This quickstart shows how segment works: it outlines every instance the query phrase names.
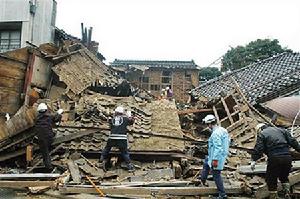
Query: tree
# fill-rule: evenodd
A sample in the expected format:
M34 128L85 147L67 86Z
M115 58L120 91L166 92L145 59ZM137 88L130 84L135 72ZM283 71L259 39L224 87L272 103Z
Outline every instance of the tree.
M207 81L216 77L220 76L221 74L220 70L216 67L204 67L200 69L199 77L200 81Z
M236 48L232 48L226 52L226 53L222 58L222 64L221 71L225 71L234 70L245 67L246 66L257 61L259 61L280 53L287 52L292 52L291 50L286 48L282 48L277 39L272 40L268 39L258 39L255 41L251 42L245 46L237 46Z

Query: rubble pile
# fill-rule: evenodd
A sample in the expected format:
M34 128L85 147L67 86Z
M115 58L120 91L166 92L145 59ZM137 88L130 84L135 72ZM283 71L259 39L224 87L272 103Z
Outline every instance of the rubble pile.
M188 104L177 104L172 100L163 99L155 100L148 97L140 97L139 89L132 89L131 85L119 77L114 70L97 59L96 55L80 44L65 41L63 46L57 48L47 44L30 50L33 54L23 49L23 56L34 56L42 62L34 63L32 68L50 66L48 81L38 82L39 75L33 74L35 82L24 80L26 92L18 95L23 104L16 104L10 108L11 119L0 123L0 187L25 188L32 193L48 194L51 187L59 197L68 197L62 194L71 194L76 197L80 194L96 194L109 197L158 198L216 195L217 190L210 177L209 187L197 187L196 179L202 170L203 160L207 152L207 143L210 133L201 120L208 114L214 114L219 125L227 129L231 138L230 152L223 173L225 189L229 196L264 198L268 196L264 176L266 169L266 157L261 158L254 171L249 167L250 153L255 144L257 135L255 129L256 125L262 122L272 125L276 125L276 118L286 127L291 128L294 136L300 141L299 123L293 123L293 119L283 120L284 115L268 104L259 104L279 95L293 93L298 90L299 78L289 73L299 74L299 54L283 54L218 78L199 87L191 92L194 101ZM110 156L108 172L103 170L99 158L110 133L109 122L117 106L122 106L134 116L134 124L128 128L128 141L131 159L136 169L133 173L128 171L118 151L113 149ZM55 169L50 173L45 173L36 138L32 130L36 115L36 105L41 102L45 102L53 113L60 108L64 109L61 122L54 127L55 137L52 144L51 159ZM294 154L293 171L289 178L295 192L300 192L300 170L299 155ZM250 79L259 82L252 86L247 82L249 74L253 74ZM274 76L266 81L268 73ZM274 66L279 72L273 75ZM290 64L286 69L278 67ZM274 112L279 116L272 119ZM9 54L13 60L14 52ZM255 69L256 73L250 71Z

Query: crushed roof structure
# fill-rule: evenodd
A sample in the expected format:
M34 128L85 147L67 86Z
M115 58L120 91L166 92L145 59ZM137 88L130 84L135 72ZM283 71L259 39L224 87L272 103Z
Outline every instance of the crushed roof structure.
M178 69L198 69L198 67L193 60L189 61L166 61L152 60L154 61L148 60L125 60L115 59L111 64L111 66L116 67L121 66L125 66L127 67L137 65L141 66L146 66L150 68L159 68Z
M70 53L69 59L65 59L54 67L52 70L59 76L60 80L64 82L73 93L77 95L82 92L88 87L92 85L93 83L97 81L97 83L103 86L117 86L118 84L119 77L117 77L111 69L102 62L92 53L86 48L82 46L82 49Z
M264 102L280 96L285 96L300 90L300 53L284 53L256 63L254 63L243 68L221 76L211 80L203 84L191 91L191 95L196 98L203 96L211 98L220 96L220 92L229 92L234 86L234 80L238 81L237 82L249 101L253 104Z

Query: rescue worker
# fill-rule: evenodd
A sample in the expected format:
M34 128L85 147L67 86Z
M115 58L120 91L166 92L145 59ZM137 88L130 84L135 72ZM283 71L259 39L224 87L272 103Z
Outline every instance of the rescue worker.
M115 147L119 149L122 157L126 163L128 171L134 171L134 167L130 162L130 158L128 149L127 130L127 126L133 124L134 120L132 116L130 110L129 112L128 110L126 115L123 107L119 106L115 109L115 113L110 123L111 128L111 132L106 145L102 152L100 160L102 163L103 170L105 171L107 170L108 156L110 151L112 147Z
M256 130L258 134L256 144L252 153L251 162L251 167L254 171L256 161L262 157L263 153L267 154L268 159L267 163L266 180L267 185L270 193L270 198L277 198L277 183L278 179L281 181L285 198L290 198L290 186L288 178L290 172L292 167L292 158L288 148L293 147L296 151L300 152L300 146L296 139L292 137L290 133L286 130L282 128L268 126L262 123L256 126Z
M219 194L217 198L227 198L223 183L223 180L221 175L221 171L223 170L225 162L229 152L229 148L230 140L229 135L226 129L217 125L215 116L210 114L203 119L204 123L208 125L209 129L212 131L211 135L208 141L208 157L207 155L204 161L203 168L200 178L201 185L207 186L206 181L209 173L211 172Z
M60 121L62 117L63 109L59 109L56 114L51 114L49 113L47 105L44 103L40 103L37 108L37 110L38 114L35 122L34 131L38 138L38 143L43 160L43 162L45 166L48 171L52 171L53 168L51 163L50 152L50 148L53 141L53 139L55 135L52 129L52 128L55 123Z

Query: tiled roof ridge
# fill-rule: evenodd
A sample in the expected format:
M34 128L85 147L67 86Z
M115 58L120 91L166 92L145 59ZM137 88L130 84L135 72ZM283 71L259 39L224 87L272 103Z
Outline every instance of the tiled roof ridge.
M139 60L127 59L129 60L123 59L116 59L112 62L111 63L112 65L117 64L140 64L142 63L149 64L153 65L151 64L187 64L196 65L194 61L194 60L189 61L173 60Z
M284 52L279 54L278 54L260 61L257 61L246 66L242 68L232 71L229 72L213 79L212 79L196 88L194 89L202 88L208 85L216 82L226 78L226 77L230 76L234 76L239 72L245 70L246 70L259 64L262 64L268 62L268 61L280 58L286 55L300 55L300 53L296 52Z

